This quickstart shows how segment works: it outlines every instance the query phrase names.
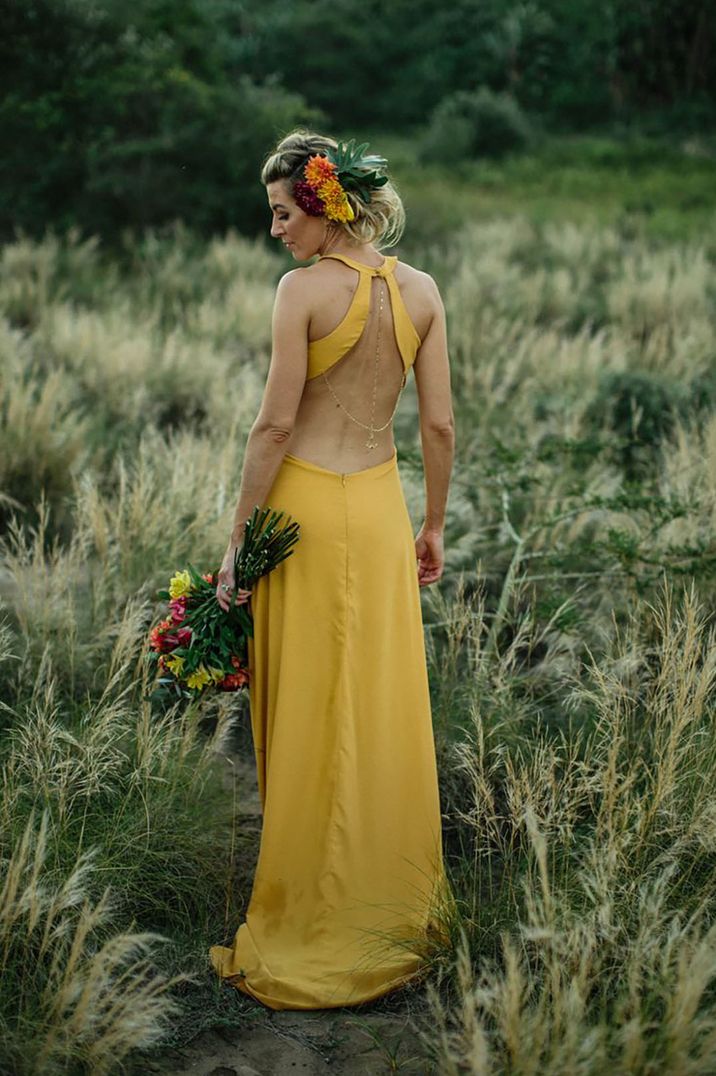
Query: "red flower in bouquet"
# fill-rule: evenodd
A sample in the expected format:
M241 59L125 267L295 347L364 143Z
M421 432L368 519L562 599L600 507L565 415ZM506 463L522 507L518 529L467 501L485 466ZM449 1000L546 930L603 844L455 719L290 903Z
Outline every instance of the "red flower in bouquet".
M172 620L169 617L161 622L150 631L150 645L156 652L163 653L172 650L172 644L167 642L166 633L172 625Z
M236 656L232 656L230 660L232 665L236 671L232 673L228 673L218 685L219 688L225 690L237 690L250 682L250 677L248 668L242 665L240 658Z
M171 617L163 620L150 631L150 647L158 653L167 653L175 649L179 646L188 646L191 639L191 629L186 627L179 627L175 632L176 623Z
M168 644L168 648L173 650L179 647L189 646L191 640L192 632L190 628L186 627L179 627L176 632L168 633L164 635L164 642Z

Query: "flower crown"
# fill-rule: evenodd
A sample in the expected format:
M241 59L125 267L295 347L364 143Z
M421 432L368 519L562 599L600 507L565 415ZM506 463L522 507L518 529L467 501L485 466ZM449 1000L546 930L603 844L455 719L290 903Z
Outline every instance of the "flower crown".
M383 169L387 164L386 159L377 155L362 156L368 145L367 141L356 147L352 138L348 143L339 142L336 148L310 156L303 169L304 178L294 184L293 196L298 206L311 216L325 216L329 219L341 222L351 221L356 217L346 195L347 190L354 191L366 204L371 202L371 190L382 186L388 182L388 175L379 175L375 169Z

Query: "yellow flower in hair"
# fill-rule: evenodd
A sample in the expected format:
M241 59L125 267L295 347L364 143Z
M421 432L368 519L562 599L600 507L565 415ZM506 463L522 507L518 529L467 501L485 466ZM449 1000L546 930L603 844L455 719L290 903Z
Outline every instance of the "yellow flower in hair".
M321 184L317 192L324 204L326 216L330 219L342 222L354 220L355 214L340 183L335 179L330 179Z

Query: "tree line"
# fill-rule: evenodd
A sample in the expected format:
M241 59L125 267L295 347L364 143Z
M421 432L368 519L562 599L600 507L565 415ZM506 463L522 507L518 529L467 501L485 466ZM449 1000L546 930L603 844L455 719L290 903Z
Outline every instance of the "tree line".
M620 122L682 133L712 128L716 112L716 5L704 0L454 0L449 6L419 0L155 0L0 0L0 233L7 237L19 228L34 235L50 225L62 229L72 225L108 236L180 218L203 233L234 227L251 232L264 223L266 205L256 177L261 159L277 135L299 123L322 126L346 138L357 128L418 133L458 111L463 134L472 99L500 102L499 110L534 118L547 130L574 130ZM490 141L465 136L465 144L490 150Z

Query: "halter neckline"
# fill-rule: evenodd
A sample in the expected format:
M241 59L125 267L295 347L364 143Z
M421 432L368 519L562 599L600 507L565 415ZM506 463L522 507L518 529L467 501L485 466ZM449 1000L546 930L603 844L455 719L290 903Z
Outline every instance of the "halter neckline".
M357 261L342 253L336 252L319 255L319 259L328 258L334 258L345 261L348 265L362 272L377 276L385 277L389 273L393 271L398 260L396 256L384 255L384 263L380 266L370 266Z
M333 330L324 336L310 341L308 347L308 381L329 369L359 340L367 320L371 303L372 281L377 278L384 279L390 299L393 319L393 330L405 373L415 360L421 342L421 338L406 309L394 271L398 258L394 255L385 255L383 264L377 268L358 262L346 255L337 252L319 255L320 259L333 258L343 261L360 273L349 307L343 318Z

